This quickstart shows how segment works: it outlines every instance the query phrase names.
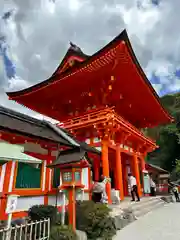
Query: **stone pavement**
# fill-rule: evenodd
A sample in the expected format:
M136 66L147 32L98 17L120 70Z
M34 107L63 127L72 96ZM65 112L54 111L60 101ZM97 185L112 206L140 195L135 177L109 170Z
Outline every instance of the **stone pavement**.
M144 216L140 218L123 229L119 231L118 230L117 236L114 237L113 240L118 240L123 239L130 240L134 239L141 240L179 240L180 238L180 203L170 203L172 204L168 204L163 207L151 212Z

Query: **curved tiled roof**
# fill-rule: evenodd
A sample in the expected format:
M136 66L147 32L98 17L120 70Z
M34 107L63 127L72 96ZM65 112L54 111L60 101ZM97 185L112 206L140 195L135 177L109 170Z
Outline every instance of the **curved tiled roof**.
M85 151L94 153L99 154L99 151L94 148L89 146L85 143L79 141L74 138L68 131L56 126L49 122L42 120L37 119L21 113L4 107L0 105L0 131L3 131L12 133L23 136L26 136L30 138L35 139L43 140L48 142L57 143L61 145L68 146L72 148L79 148L84 150Z
M65 81L73 76L74 76L80 72L85 71L90 65L92 63L96 62L96 60L101 58L101 56L103 56L110 51L118 47L120 43L125 43L127 48L128 53L131 57L132 62L135 64L137 71L139 75L142 80L146 84L147 88L150 93L154 98L154 103L158 104L159 105L159 109L161 112L162 118L164 118L164 122L169 122L173 120L169 114L163 107L161 104L159 97L152 86L148 80L139 63L135 55L129 40L126 30L124 30L124 31L108 44L103 48L97 52L93 55L81 62L79 62L70 68L63 72L59 73L56 71L57 74L53 74L53 76L46 80L33 86L29 87L29 88L14 92L8 92L7 95L12 99L22 104L23 104L24 99L23 98L28 95L30 95L37 91L41 90L44 88L48 87L53 84L61 81Z

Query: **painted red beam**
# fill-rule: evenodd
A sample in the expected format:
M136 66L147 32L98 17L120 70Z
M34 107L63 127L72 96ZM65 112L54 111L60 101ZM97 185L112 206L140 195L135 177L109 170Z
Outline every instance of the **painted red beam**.
M107 108L102 110L95 110L92 112L84 115L80 117L74 118L65 122L64 123L64 127L70 130L74 130L90 127L94 125L94 126L98 128L98 124L107 123L112 120L118 124L121 129L122 130L131 134L135 137L139 138L146 142L152 146L153 145L156 149L156 145L154 141L147 137L142 133L135 127L127 121L117 114L116 114L114 110L110 108Z
M46 146L46 148L57 148L57 144L56 144L52 142L43 140L38 138L27 136L26 137L26 133L23 135L8 131L0 130L0 139L1 139L7 142L14 144L24 144L30 142L28 143L33 143L40 144L42 146Z

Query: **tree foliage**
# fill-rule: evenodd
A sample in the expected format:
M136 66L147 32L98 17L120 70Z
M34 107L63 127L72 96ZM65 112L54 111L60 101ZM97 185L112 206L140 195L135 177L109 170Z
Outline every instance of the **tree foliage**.
M116 228L114 220L109 214L110 210L106 204L99 203L95 203L92 201L84 201L82 202L77 202L76 205L76 221L77 229L83 231L87 232L88 239L94 240L99 238L107 240L111 240L116 233Z
M50 236L50 240L77 240L78 238L76 234L69 226L63 225L53 225L51 229Z
M173 95L167 95L162 97L161 100L162 104L168 111L175 120L172 124L161 126L151 129L147 129L145 130L145 134L154 139L155 139L159 147L160 148L156 149L153 153L148 154L147 161L155 164L171 172L174 170L175 171L177 163L177 159L180 159L180 94L175 94Z
M178 174L180 174L180 160L177 159L176 162L175 172Z

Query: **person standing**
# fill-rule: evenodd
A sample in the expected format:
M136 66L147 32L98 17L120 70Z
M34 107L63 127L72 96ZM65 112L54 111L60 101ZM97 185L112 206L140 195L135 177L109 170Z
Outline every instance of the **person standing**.
M180 201L179 197L179 193L178 188L175 184L173 187L173 192L176 199L176 202L179 202Z
M171 194L173 189L173 185L170 180L169 178L168 180L168 193L170 193Z
M137 197L137 201L140 201L140 198L138 192L137 182L135 177L131 175L133 174L129 173L128 175L129 179L129 182L131 190L132 201L135 201L135 195Z
M106 185L107 182L110 181L109 178L105 178L102 174L99 182L96 182L92 185L91 189L92 195L92 199L95 203L99 202L103 203L107 203Z
M156 196L156 185L152 178L152 174L150 177L150 190L151 194L150 192L151 196Z
M102 194L102 192L103 190L101 185L100 182L94 182L92 185L90 190L92 194L92 201L94 201L96 203L101 202Z

